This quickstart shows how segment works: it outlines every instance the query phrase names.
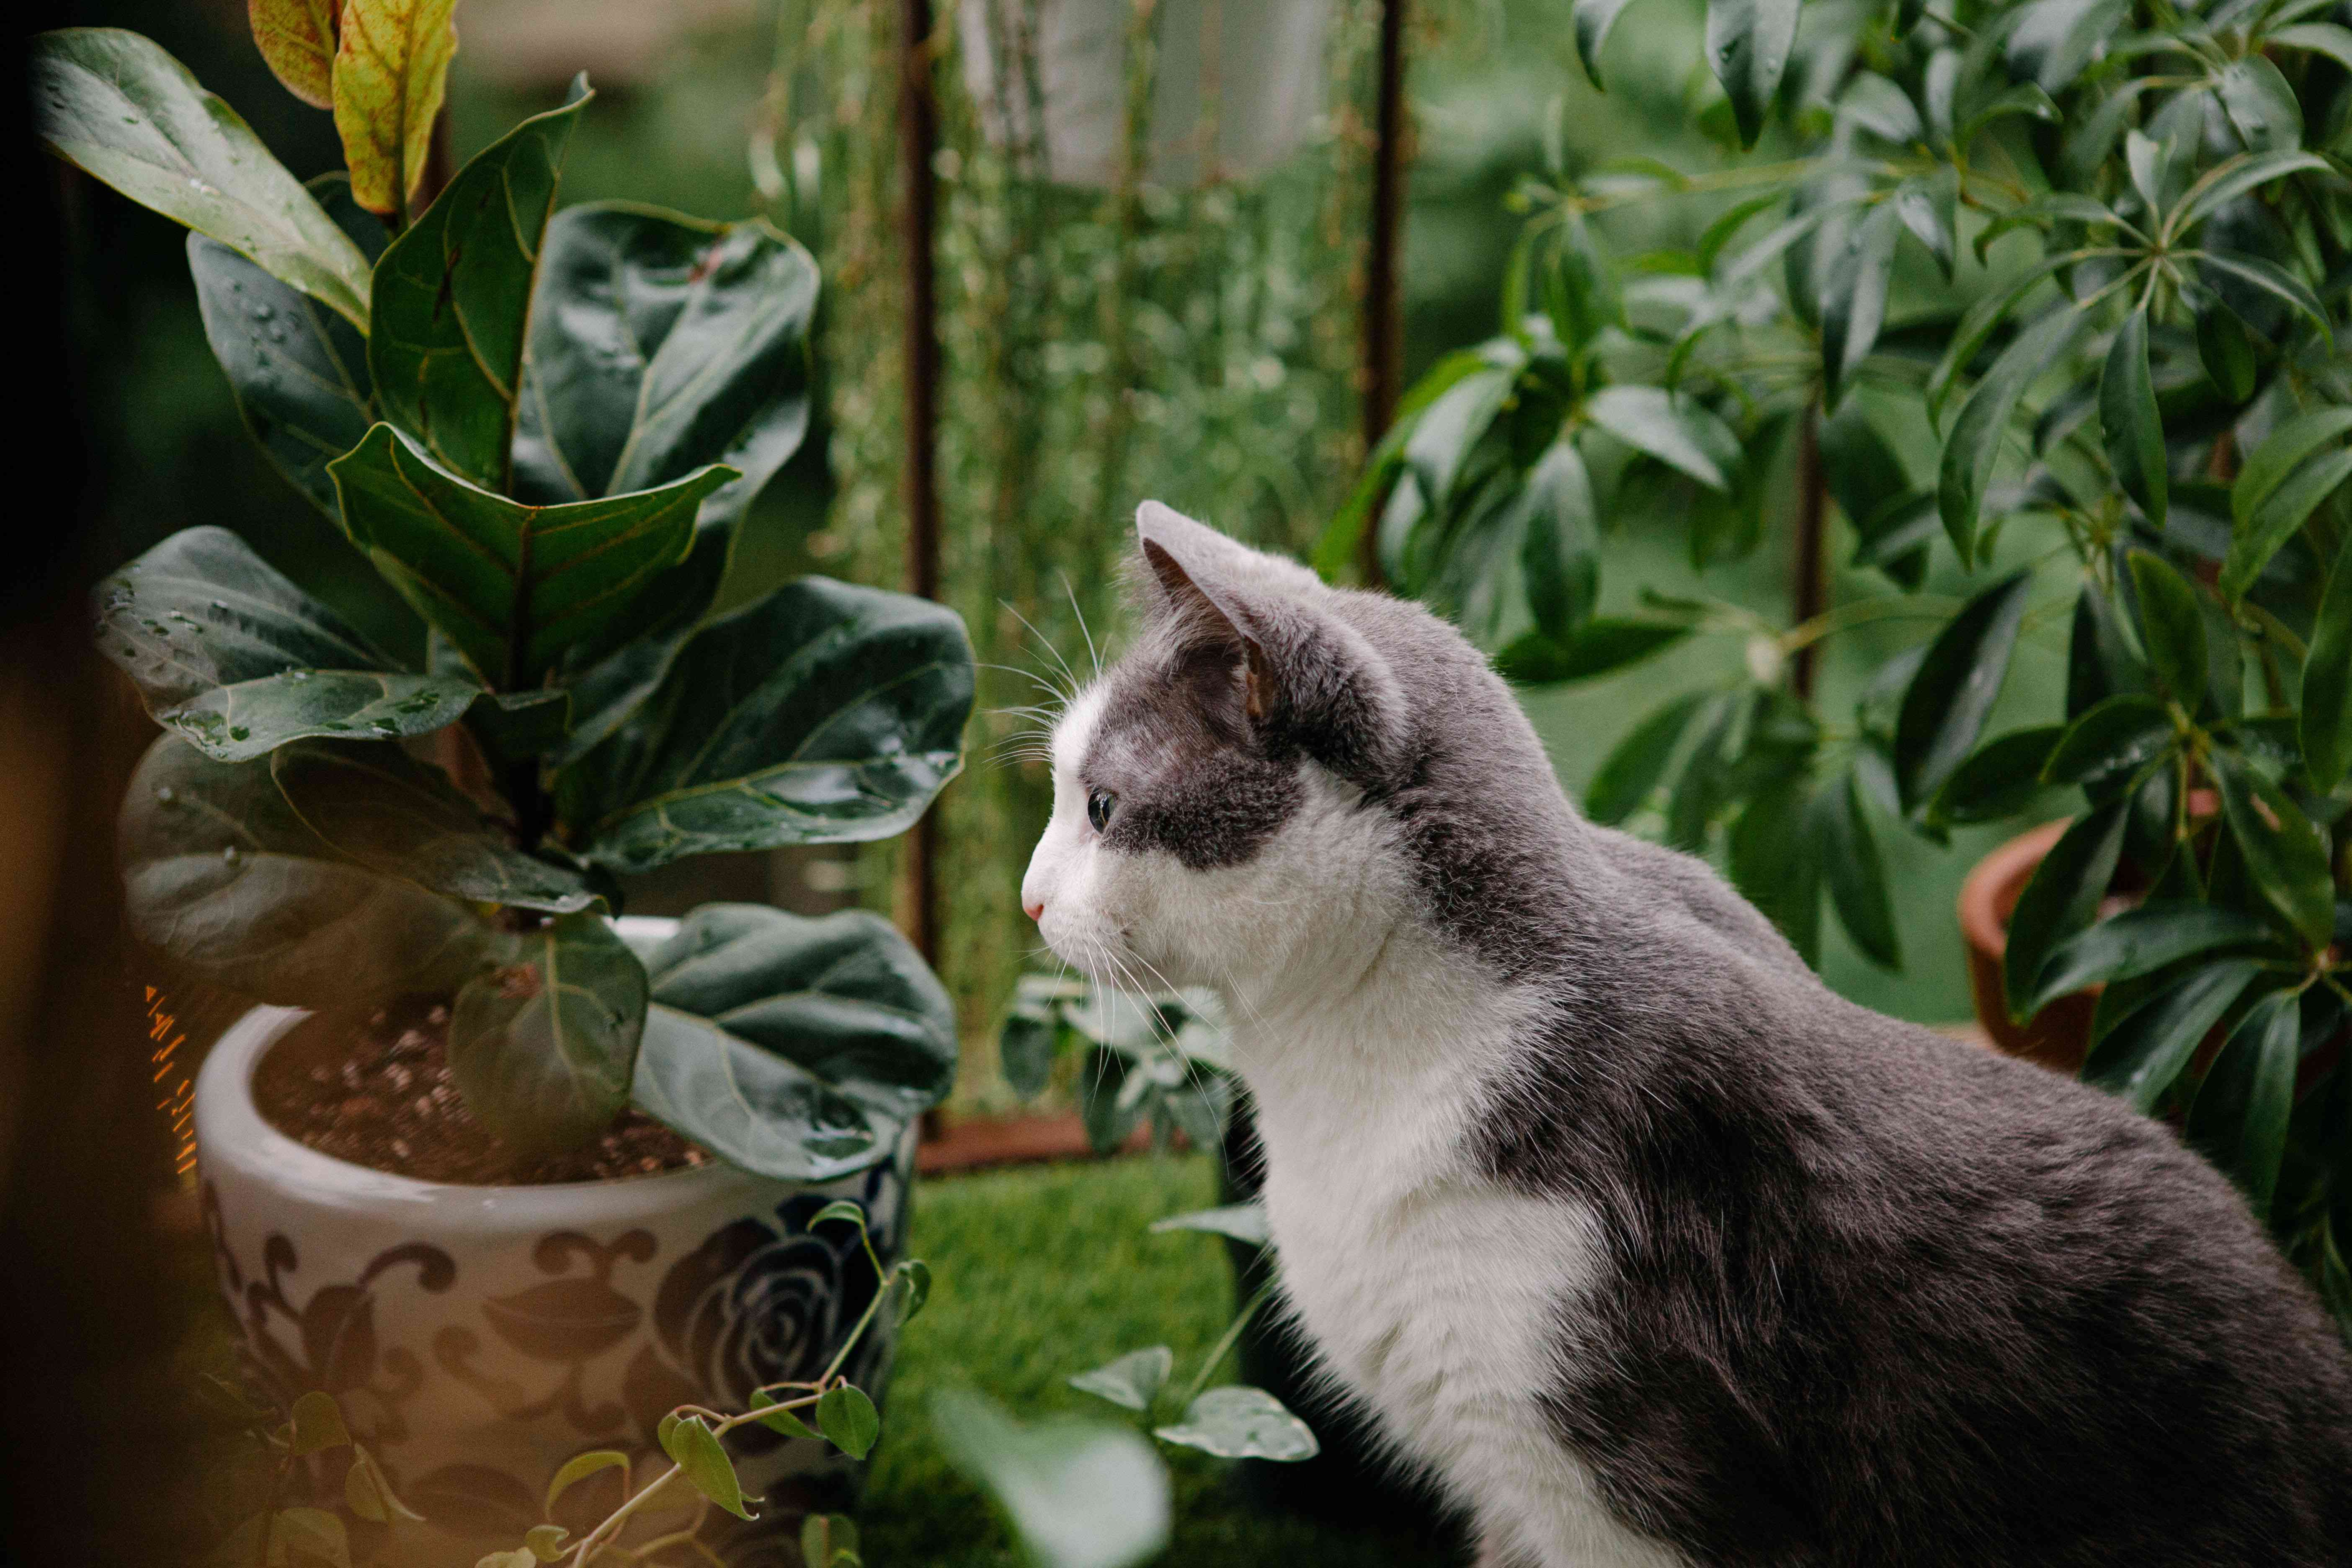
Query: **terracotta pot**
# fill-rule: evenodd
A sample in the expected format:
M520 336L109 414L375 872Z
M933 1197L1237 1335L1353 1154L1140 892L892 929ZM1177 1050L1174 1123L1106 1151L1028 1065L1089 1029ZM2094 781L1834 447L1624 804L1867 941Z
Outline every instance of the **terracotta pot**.
M201 1069L194 1107L204 1222L250 1365L289 1400L314 1388L337 1396L356 1436L374 1451L396 1490L428 1522L394 1538L394 1560L468 1563L539 1523L551 1475L568 1458L592 1448L625 1451L640 1482L664 1464L653 1431L679 1403L740 1409L755 1385L814 1376L874 1292L874 1273L847 1225L812 1234L806 1219L831 1199L862 1203L886 1268L903 1247L915 1138L871 1170L823 1185L760 1177L722 1163L604 1182L487 1187L424 1182L341 1161L290 1139L263 1120L250 1083L265 1053L310 1016L298 1009L257 1007L228 1029ZM729 1441L747 1492L766 1495L761 1521L746 1528L714 1508L702 1510L704 1539L740 1553L744 1536L790 1540L807 1508L845 1506L857 1468L826 1444L748 1428ZM618 1471L582 1483L555 1521L581 1533L618 1501ZM888 1332L873 1335L845 1370L878 1398L891 1353ZM660 940L676 922L620 922L632 944ZM676 1510L647 1527L682 1526ZM341 1471L318 1477L339 1497Z
M1958 902L1958 916L1969 951L1970 989L1980 1026L1997 1048L2069 1076L2078 1075L2087 1051L2097 992L2088 990L2056 999L2022 1026L2010 1020L2002 972L2008 921L2035 869L2071 824L2062 819L2012 838L1981 859L1965 879Z

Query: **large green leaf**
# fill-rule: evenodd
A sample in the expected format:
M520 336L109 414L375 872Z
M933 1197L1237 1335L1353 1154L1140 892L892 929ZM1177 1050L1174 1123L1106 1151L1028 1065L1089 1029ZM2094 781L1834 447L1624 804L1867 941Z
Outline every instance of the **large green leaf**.
M1711 68L1729 98L1743 148L1756 142L1787 66L1797 32L1801 0L1708 0L1706 25L1706 52Z
M2068 303L2057 307L2021 332L1996 361L1962 405L1943 447L1938 481L1938 508L1947 531L1964 563L1972 562L1984 496L1996 470L2010 420L2025 391L2086 330L2088 313Z
M462 678L406 672L322 604L311 598L226 529L204 525L173 534L100 584L95 594L99 647L135 681L152 715L220 761L243 761L306 735L386 739L425 733L457 721L483 693L477 683Z
M919 953L888 922L867 911L846 911L814 920L758 905L721 904L698 908L647 961L654 1001L709 1019L741 1040L800 1065L869 1110L906 1122L938 1102L951 1086L958 1057L953 1004ZM886 1149L896 1143L886 1129L880 1142Z
M2277 1184L2293 1110L2300 1038L2299 994L2291 989L2265 994L2252 1005L2231 1034L2191 1102L2184 1129L2190 1142L2240 1186L2258 1217L2267 1216Z
M2236 752L2217 749L2209 757L2231 834L2237 839L2249 875L2270 906L2315 950L2325 949L2332 940L2335 914L2334 889L2326 842L2310 818L2281 790Z
M2339 555L2324 589L2305 662L2301 698L2300 748L2314 789L2323 794L2332 793L2352 767L2352 550Z
M949 1388L933 1397L932 1411L940 1445L954 1468L990 1494L1011 1524L1028 1559L1039 1568L1130 1568L1159 1552L1168 1541L1171 1508L1167 1471L1147 1440L1124 1424L1057 1417L1024 1426L981 1394Z
M1593 617L1576 626L1565 640L1555 640L1533 630L1513 640L1496 656L1495 669L1507 680L1524 685L1553 684L1599 678L1648 658L1688 637L1689 626L1614 617Z
M2133 551L2127 560L2138 605L2142 641L2158 686L2189 714L2199 710L2208 688L2208 652L2204 616L2196 589L2171 564L2149 552Z
M537 931L516 937L500 967L473 979L458 990L450 1020L448 1056L451 1073L470 1110L500 1139L530 1153L562 1152L593 1140L626 1105L646 1015L646 974L636 958L601 916L576 913L559 918Z
M973 662L960 618L945 608L910 596L810 577L789 584L698 630L677 653L654 692L604 741L559 774L559 795L576 847L614 871L640 871L688 854L887 837L911 825L961 764L958 747L973 696Z
M1587 468L1571 440L1561 439L1549 447L1528 475L1524 494L1528 513L1520 562L1528 604L1538 629L1555 643L1572 639L1577 627L1590 617L1598 592L1599 533L1597 512Z
M271 755L271 773L288 803L310 827L347 858L386 876L403 877L434 891L470 900L568 914L584 910L596 899L580 874L516 850L439 769L414 759L398 747L308 740L284 745Z
M679 565L691 545L697 511L705 498L735 477L733 470L712 464L659 489L560 505L532 507L478 488L439 467L405 434L379 423L355 449L328 466L338 488L345 531L411 604L446 637L484 684L510 691L536 685L562 659L590 659L611 650L627 627L632 598Z
M728 563L734 526L753 498L801 445L811 415L807 332L819 285L816 266L804 249L758 221L719 226L637 206L595 204L560 212L547 228L526 353L515 442L513 494L523 501L547 505L655 488L715 462L740 475L703 501L687 566L636 600L626 620L630 636L686 625L708 610Z
M2250 153L2294 151L2302 145L2304 114L2294 93L2276 66L2258 53L2250 53L2226 66L2217 79L2216 98Z
M1805 780L1800 775L1761 791L1750 798L1727 834L1727 865L1735 886L1780 930L1808 964L1819 963L1821 889L1823 856L1821 836L1808 828Z
M2234 532L2221 575L2221 586L2231 595L2243 595L2280 549L2292 538L2316 509L2352 477L2352 447L2323 455L2296 470L2256 508L2252 518Z
M1853 371L1870 354L1884 322L1896 242L1903 225L1899 209L1892 201L1882 203L1846 232L1843 242L1827 261L1822 307L1822 347L1825 407L1837 408Z
M2146 694L2126 693L2098 702L2066 729L2039 771L2042 781L2053 784L2081 784L2095 791L2125 780L2170 747L2176 736L2173 722L2165 704Z
M2084 1068L2084 1079L2122 1097L2144 1112L2155 1110L2208 1033L2262 970L2254 960L2235 959L2200 966L2144 1000L2095 1041Z
M2237 911L2189 901L2147 904L2100 921L2056 945L2042 966L2027 1011L2028 1016L2051 1001L2088 985L2144 975L2178 960L2203 952L2266 944L2268 934L2261 923Z
M128 914L132 931L212 983L266 1003L328 1008L359 1006L406 990L448 990L493 958L494 935L462 905L352 862L318 837L286 804L266 759L235 763L218 763L169 733L152 745L126 790L119 834Z
M1604 758L1585 795L1584 810L1595 821L1614 826L1641 806L1656 789L1693 717L1708 694L1702 691L1687 693L1659 707L1636 724Z
M1834 908L1857 949L1873 962L1890 970L1901 969L1900 946L1883 862L1864 810L1860 780L1852 771L1817 794L1808 813L1808 833L1816 841Z
M2032 573L2021 569L1988 586L1969 602L1934 639L1905 692L1895 728L1894 763L1905 809L1911 811L1928 799L1967 760L2000 691L2032 587Z
M2016 904L2007 927L2004 957L2005 1002L2012 1019L2022 1022L2040 1007L2032 999L2033 985L2054 946L2091 924L2115 875L2128 819L2129 803L2117 800L2074 821L2041 861Z
M227 380L245 424L269 460L316 505L333 518L338 504L324 464L358 444L374 417L364 335L347 320L274 277L235 250L204 235L192 233L187 239L188 260L208 342ZM371 258L382 251L386 237L381 225L350 200L348 182L337 174L311 182L309 188Z
M2137 501L2153 527L2163 528L2168 497L2168 475L2164 432L2149 366L2147 313L2137 310L2127 316L2113 339L2099 384L2099 408L2105 451L2118 483Z
M363 329L369 321L370 268L358 247L226 103L200 87L186 68L151 39L115 28L74 28L37 35L31 47L31 87L38 133L49 150L138 202L226 245Z
M381 411L446 468L483 488L503 493L509 487L511 447L534 279L569 138L586 99L584 89L563 106L530 118L471 160L420 218L395 240L377 264L368 357Z
M1942 785L1929 803L1927 818L1937 825L1958 825L2004 820L2026 809L2042 787L2042 775L2066 730L2064 726L2048 725L2011 731L1984 742Z
M1730 488L1726 468L1739 457L1738 440L1716 415L1693 400L1676 397L1662 388L1639 385L1616 385L1604 388L1588 400L1584 411L1593 423L1619 440L1718 491Z
M795 1063L751 1045L698 1016L656 1004L649 1009L630 1093L639 1109L740 1168L782 1180L821 1182L856 1173L893 1155L896 1123L871 1111Z

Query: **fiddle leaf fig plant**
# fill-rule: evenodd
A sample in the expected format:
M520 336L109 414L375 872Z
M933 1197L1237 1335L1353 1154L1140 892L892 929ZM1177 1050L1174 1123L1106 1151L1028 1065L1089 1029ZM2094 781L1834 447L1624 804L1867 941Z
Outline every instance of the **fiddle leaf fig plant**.
M433 195L418 184L453 42L446 0L344 0L342 6L256 5L264 54L290 89L335 113L352 168L304 186L160 47L132 33L78 28L37 39L34 84L42 137L60 157L191 228L188 257L208 340L260 447L425 626L421 661L387 652L221 527L184 530L105 580L94 596L98 639L165 729L135 773L121 816L121 857L134 929L203 976L268 1003L344 1009L417 990L452 996L449 1065L469 1110L519 1152L555 1152L593 1141L631 1103L739 1166L782 1178L828 1181L887 1158L954 1075L953 1009L923 960L882 920L857 912L809 921L762 907L707 906L667 941L633 947L614 930L621 876L693 854L881 838L908 827L958 770L974 672L961 622L926 600L812 577L712 615L744 509L797 447L809 424L808 328L819 279L806 251L758 221L719 225L616 203L556 208L565 149L588 87L489 145Z
M1660 703L1600 765L1586 810L1614 824L1661 802L1662 837L1688 850L1719 848L1731 877L1812 961L1826 902L1865 957L1895 968L1902 954L1876 837L2010 820L2074 789L2081 810L2025 889L2008 927L2006 1004L2021 1022L2060 996L2101 984L2085 1076L2149 1110L2170 1113L2232 1178L2352 1331L2352 28L2336 0L1960 0L1946 6L1708 0L1706 62L1723 92L1698 118L1726 156L1688 172L1653 157L1574 170L1558 154L1517 193L1528 224L1504 279L1501 334L1440 361L1413 392L1318 554L1336 573L1368 542L1389 583L1456 616L1512 678L1535 685L1617 670L1688 635L1740 638L1737 675ZM1680 519L1697 569L1746 557L1780 524L1791 546L1792 615L1646 594L1640 616L1601 615L1597 582L1605 521ZM1900 618L1927 627L1833 710L1809 679L1818 644ZM2012 655L2041 628L2065 658L2063 703L1995 728ZM1693 243L1631 257L1611 252L1607 213L1633 202L1682 205ZM1573 35L1591 71L1624 0L1575 0ZM1823 548L1841 518L1851 570L1831 575Z

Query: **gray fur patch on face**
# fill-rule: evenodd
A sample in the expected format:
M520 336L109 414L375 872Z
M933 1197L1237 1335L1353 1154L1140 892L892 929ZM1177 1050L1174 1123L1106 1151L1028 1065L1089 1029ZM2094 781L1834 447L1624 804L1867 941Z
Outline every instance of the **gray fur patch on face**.
M1168 663L1130 658L1111 673L1093 737L1078 770L1084 786L1115 795L1117 804L1101 839L1104 848L1128 853L1165 851L1193 870L1244 864L1290 817L1303 797L1297 756L1277 759L1262 753L1235 706L1218 689L1232 684L1232 673L1181 658Z

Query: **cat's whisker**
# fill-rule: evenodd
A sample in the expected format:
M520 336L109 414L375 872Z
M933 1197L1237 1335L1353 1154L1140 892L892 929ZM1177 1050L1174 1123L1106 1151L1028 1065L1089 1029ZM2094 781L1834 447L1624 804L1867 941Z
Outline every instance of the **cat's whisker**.
M1096 677L1099 677L1101 669L1100 657L1070 579L1066 572L1061 574L1064 586L1078 626L1087 644L1091 667Z

